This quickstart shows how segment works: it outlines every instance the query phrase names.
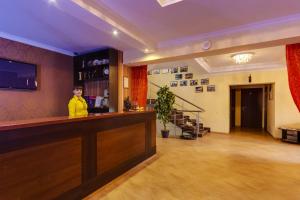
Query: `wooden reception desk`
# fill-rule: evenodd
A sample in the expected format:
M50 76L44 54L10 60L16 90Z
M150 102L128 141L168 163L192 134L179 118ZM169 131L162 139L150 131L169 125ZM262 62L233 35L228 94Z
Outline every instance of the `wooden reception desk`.
M42 119L7 122L0 123L0 199L10 200L21 199L40 199L80 199L97 189L136 165L156 153L156 137L155 113L151 111L145 111L143 112L115 113L104 114L97 116L91 116L80 118L69 119L68 117L59 117Z

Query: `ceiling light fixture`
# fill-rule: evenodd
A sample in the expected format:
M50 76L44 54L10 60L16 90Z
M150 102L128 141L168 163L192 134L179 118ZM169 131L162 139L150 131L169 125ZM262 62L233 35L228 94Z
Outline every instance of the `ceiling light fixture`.
M145 53L149 53L149 49L146 48L144 51Z
M117 36L119 32L117 30L113 30L113 32L112 32L114 36Z
M250 62L254 54L255 53L248 52L246 53L241 53L235 54L231 56L233 60L234 60L236 64L244 64Z
M157 1L160 5L161 7L165 7L182 1L184 0L157 0Z

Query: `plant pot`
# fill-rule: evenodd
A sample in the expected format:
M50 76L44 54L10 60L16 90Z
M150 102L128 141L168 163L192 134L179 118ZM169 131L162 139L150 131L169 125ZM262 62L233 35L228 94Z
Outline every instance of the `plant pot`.
M168 138L169 136L169 130L161 130L162 138Z

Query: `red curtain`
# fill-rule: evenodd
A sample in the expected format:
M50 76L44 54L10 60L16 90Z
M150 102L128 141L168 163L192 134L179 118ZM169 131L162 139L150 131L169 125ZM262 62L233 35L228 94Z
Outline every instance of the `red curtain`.
M146 106L147 98L147 85L148 87L147 80L147 66L140 66L136 67L132 67L131 70L131 97L133 102L136 101L140 107L144 107Z
M297 107L300 113L300 44L292 44L286 46L286 56L288 72L289 85L292 96Z

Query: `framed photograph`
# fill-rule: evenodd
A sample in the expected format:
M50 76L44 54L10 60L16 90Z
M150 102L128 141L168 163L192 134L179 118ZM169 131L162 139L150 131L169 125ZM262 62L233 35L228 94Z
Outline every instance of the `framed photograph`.
M203 93L203 86L197 86L199 87L195 87L195 92L198 93Z
M181 74L183 72L188 72L188 66L182 66L181 68L180 66L180 70Z
M180 80L184 77L183 76L182 74L175 74L175 80Z
M190 80L190 86L194 86L198 85L198 80Z
M180 86L187 86L188 83L187 80L184 80L180 81Z
M201 85L209 85L209 79L207 78L203 79L201 79Z
M152 70L149 70L147 73L147 75L152 75Z
M185 74L185 79L192 79L193 77L193 73L189 73Z
M215 92L215 85L208 85L207 88L207 92Z
M124 88L127 89L129 88L128 77L124 77L123 84L124 84Z
M161 74L165 74L169 73L169 69L161 69L160 72L161 70Z
M171 72L172 74L177 73L178 73L178 67L173 67L172 69L171 67Z
M160 69L153 69L152 72L152 74L160 74Z
M170 87L177 87L178 85L178 81L171 81L170 83Z

